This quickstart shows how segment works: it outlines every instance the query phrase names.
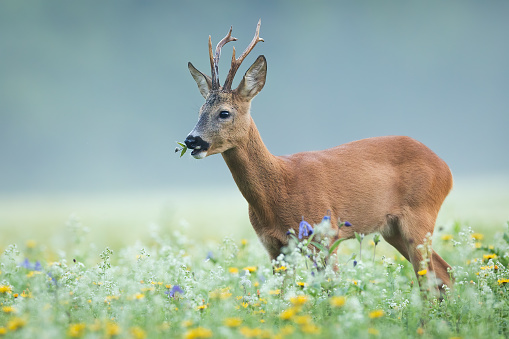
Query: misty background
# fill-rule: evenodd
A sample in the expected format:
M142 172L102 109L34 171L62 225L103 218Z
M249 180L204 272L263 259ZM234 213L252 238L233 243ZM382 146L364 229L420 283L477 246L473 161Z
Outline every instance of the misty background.
M224 47L220 66L221 82L228 71L232 45L240 52L251 42L258 19L262 19L260 36L266 41L257 45L238 72L234 86L258 55L264 54L268 61L267 85L253 102L252 115L269 150L275 154L288 154L300 151L323 149L366 137L386 135L408 135L426 144L448 163L455 177L489 177L506 175L509 167L509 46L507 42L509 3L505 1L389 1L313 1L240 1L232 2L152 1L12 1L0 1L0 192L4 194L57 192L157 190L211 186L235 187L221 156L214 156L198 162L187 155L180 159L174 152L176 141L182 141L193 127L203 100L187 68L188 60L206 74L210 73L207 44L209 34L215 46L233 24L233 35L240 40Z

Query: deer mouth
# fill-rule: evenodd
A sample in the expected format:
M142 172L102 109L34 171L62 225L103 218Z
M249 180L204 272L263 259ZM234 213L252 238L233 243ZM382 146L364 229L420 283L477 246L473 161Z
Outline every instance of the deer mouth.
M203 159L207 154L208 148L205 148L199 145L192 150L191 155L196 159Z

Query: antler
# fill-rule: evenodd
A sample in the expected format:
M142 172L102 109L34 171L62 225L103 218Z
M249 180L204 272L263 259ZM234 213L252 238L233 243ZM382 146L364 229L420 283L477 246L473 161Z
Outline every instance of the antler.
M209 36L209 54L211 67L212 83L212 89L217 90L220 88L219 81L218 64L221 52L221 48L227 43L231 41L236 41L237 39L231 36L232 30L231 26L228 34L217 44L214 57L212 53L212 49L211 36Z
M235 75L242 62L255 46L259 42L264 40L259 37L259 32L261 24L261 18L257 25L255 35L253 39L250 44L238 59L236 59L235 54L235 46L233 49L232 59L231 63L231 67L228 74L223 87L223 90L230 90Z

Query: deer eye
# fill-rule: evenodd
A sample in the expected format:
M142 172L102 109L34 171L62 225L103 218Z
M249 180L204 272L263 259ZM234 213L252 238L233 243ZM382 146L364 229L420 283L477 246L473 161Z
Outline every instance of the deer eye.
M219 118L223 119L227 119L230 115L230 112L226 111L221 111L219 114Z

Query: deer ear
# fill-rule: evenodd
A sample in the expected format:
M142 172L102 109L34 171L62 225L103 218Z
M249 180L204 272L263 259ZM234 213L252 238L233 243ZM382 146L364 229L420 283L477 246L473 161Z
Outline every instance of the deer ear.
M266 80L267 68L266 58L262 55L260 55L250 68L246 72L244 76L239 85L235 91L246 99L249 100L253 99L261 90L264 86Z
M199 71L193 66L191 62L190 63L189 61L188 66L190 72L197 84L200 92L203 97L206 98L212 87L212 81L210 77L204 74Z

